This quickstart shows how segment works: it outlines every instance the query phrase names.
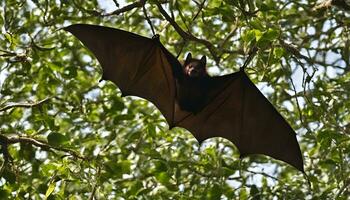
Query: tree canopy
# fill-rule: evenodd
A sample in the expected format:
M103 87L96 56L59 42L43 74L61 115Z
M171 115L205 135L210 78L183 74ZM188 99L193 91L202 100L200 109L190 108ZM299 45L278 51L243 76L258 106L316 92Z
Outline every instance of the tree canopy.
M214 199L347 199L350 195L350 5L347 0L288 0L208 1L204 0L176 1L140 0L136 1L32 0L1 0L0 5L0 142L1 146L0 199ZM224 138L211 138L200 145L188 131L180 128L169 130L164 118L153 105L142 99L130 97L121 97L119 89L110 81L101 81L101 68L95 57L75 37L61 29L73 23L84 23L108 26L126 30L149 37L159 33L161 42L181 60L188 51L196 57L203 55L208 57L208 69L211 75L221 75L237 71L245 62L247 74L296 131L303 154L306 176L287 164L262 155L256 155L241 159L235 146Z

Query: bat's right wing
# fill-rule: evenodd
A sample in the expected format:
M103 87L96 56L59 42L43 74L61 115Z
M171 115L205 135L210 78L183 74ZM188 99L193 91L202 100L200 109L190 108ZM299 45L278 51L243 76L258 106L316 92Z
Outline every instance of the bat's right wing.
M162 113L171 127L174 125L174 110L176 90L175 80L173 74L173 69L181 70L181 65L174 56L171 55L162 45L158 39L152 39L121 30L107 27L83 24L74 24L63 29L71 33L79 39L83 44L87 46L96 57L103 68L103 78L114 82L120 89L123 96L130 95L141 97L153 103Z
M191 132L199 142L212 137L222 137L228 139L236 145L242 157L252 154L263 154L285 162L293 166L303 172L303 161L300 149L297 141L295 132L286 121L273 106L256 87L247 76L243 70L226 76L212 77L209 81L208 86L207 106L197 114L177 115L179 118L176 125L185 128Z

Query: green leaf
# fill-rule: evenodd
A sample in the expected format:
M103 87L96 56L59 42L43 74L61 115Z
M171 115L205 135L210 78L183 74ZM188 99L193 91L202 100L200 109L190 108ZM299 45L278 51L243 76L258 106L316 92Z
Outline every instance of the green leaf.
M246 43L248 43L255 39L255 30L251 30L247 31L244 35L243 33L242 40Z
M269 29L268 31L263 34L263 39L265 39L271 41L276 40L274 39L278 38L279 34L280 34L279 30L273 29Z
M65 68L65 69L63 74L65 78L74 78L78 75L77 68L75 67L69 67Z
M214 184L212 188L210 188L207 194L207 199L214 200L219 200L221 199L222 191L221 187L217 184Z
M129 160L125 160L119 161L118 162L115 160L111 160L109 161L104 163L105 170L108 172L107 176L112 176L117 178L121 178L123 174L127 174L131 173L131 163Z
M250 24L254 29L261 30L261 31L265 29L261 21L257 18L254 20L250 21Z
M117 124L118 123L121 121L128 121L134 119L134 115L130 114L123 114L119 115L115 117L114 118L113 123Z
M230 168L226 167L221 168L223 169L224 175L226 177L228 177L236 172L237 171Z
M254 36L255 34L256 41L259 41L263 35L263 32L257 29L252 30L254 31Z
M31 68L31 63L27 61L23 61L25 62L22 62L23 72L25 73L29 73L29 72Z
M131 171L131 167L130 169L131 165L131 162L128 160L124 160L120 162L117 164L117 169L121 169L119 170L123 173L130 173Z
M1 175L1 177L3 177L9 184L13 184L16 183L16 174L12 171L6 167L5 167Z
M128 194L131 195L136 195L140 192L143 187L143 185L141 181L137 180L137 181L131 183L131 185L129 187Z
M278 48L274 48L273 52L274 56L276 59L280 59L285 53L285 52L284 48L276 47Z
M13 43L11 42L13 41L11 35L7 33L4 34L4 35L6 39L7 39L9 43Z
M251 196L253 200L259 200L260 198L260 194L258 188L257 189L256 185L252 185L251 189L250 190L250 196Z
M156 161L154 162L155 168L155 172L164 172L168 170L168 166L166 162L162 161Z
M1 199L5 199L3 200L7 199L11 199L9 198L10 194L10 191L9 191L5 189L0 188L0 195Z
M240 190L239 195L239 199L245 200L248 199L248 192L246 188L244 187L243 186Z
M161 173L157 173L155 176L158 181L164 185L168 185L171 178L168 174L167 172L159 172Z
M116 97L114 97L111 102L112 105L110 110L113 112L120 111L124 109L125 107L124 103L118 98Z
M37 191L42 194L45 194L48 188L47 184L43 183L41 184L37 187Z
M32 145L27 144L23 143L20 144L20 149L19 153L20 157L21 157L28 161L32 161L35 157L35 151Z
M148 133L150 137L156 137L156 133L157 135L156 131L156 127L152 124L148 124L147 129Z
M69 141L69 138L61 134L56 132L51 132L53 133L50 133L47 137L48 142L50 145L59 146L65 144Z
M56 186L55 182L54 182L50 183L50 184L47 189L45 195L45 199L46 199L51 195L54 190Z
M53 71L62 72L63 70L61 69L63 68L58 65L59 63L48 62L47 64L49 68Z

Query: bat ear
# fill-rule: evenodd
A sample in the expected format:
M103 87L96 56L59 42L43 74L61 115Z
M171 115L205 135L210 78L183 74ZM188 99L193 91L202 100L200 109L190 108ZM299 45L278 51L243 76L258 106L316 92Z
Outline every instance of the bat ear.
M200 61L203 65L204 67L206 64L206 56L202 56L202 59L201 57Z
M191 53L188 53L186 57L185 64L188 64L190 61L191 63L192 57Z

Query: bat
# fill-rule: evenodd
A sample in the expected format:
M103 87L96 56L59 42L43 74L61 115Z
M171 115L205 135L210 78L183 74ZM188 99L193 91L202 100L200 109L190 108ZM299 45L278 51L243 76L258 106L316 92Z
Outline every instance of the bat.
M241 158L253 154L262 154L287 163L304 173L302 154L294 131L288 123L264 96L249 78L243 68L234 73L221 76L209 76L206 71L206 56L196 60L189 53L183 65L162 45L157 34L152 38L145 37L126 31L102 26L82 24L76 24L63 28L76 37L95 55L103 69L103 79L110 80L119 87L123 96L131 95L143 98L153 103L165 117L170 129L174 127L181 127L189 130L200 143L210 137L222 137L228 139L238 148Z

